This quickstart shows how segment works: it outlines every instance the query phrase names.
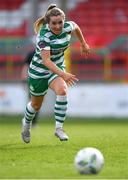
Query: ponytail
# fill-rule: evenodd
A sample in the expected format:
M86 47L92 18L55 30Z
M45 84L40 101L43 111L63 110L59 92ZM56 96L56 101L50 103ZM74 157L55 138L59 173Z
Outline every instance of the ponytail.
M44 16L41 17L36 20L34 24L34 30L35 34L39 34L38 33L42 25L46 24L46 16L48 11L56 7L56 4L50 4Z

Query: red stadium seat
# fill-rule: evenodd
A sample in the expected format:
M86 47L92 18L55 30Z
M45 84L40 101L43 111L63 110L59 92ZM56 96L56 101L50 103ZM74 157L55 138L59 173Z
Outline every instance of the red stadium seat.
M94 43L101 41L102 36L100 35L105 34L105 36L113 38L110 40L112 40L119 35L124 34L128 34L128 7L127 0L110 1L100 0L88 0L90 1L81 2L74 8L76 9L71 10L68 14L69 19L73 20L78 23L84 33L85 36L87 37L94 36L94 38L99 39L98 41L94 41ZM107 41L104 39L107 39L103 37L102 42L103 44L101 45L105 46ZM118 13L123 15L118 17ZM94 44L94 46L100 45L98 44ZM126 16L126 18L124 17L122 16ZM125 23L125 19L127 19L126 21ZM122 21L121 19L122 17Z

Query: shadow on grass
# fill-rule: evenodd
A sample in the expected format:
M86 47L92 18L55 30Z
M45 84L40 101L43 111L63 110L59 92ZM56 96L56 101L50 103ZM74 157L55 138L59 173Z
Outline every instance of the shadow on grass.
M119 123L128 123L128 118L124 118L118 117L120 118L112 117L67 117L66 122L70 124L71 123L75 124L80 123L116 123L114 122ZM0 124L7 124L5 123L12 124L18 124L20 123L21 125L21 121L23 117L23 115L1 115L0 118ZM40 124L45 123L47 124L48 123L53 123L54 121L54 115L52 116L40 116L38 120L39 125Z
M0 145L0 150L7 150L16 149L14 150L18 149L21 150L25 149L23 150L28 149L41 149L44 148L42 149L46 148L44 149L51 148L62 147L62 144L48 144L36 145L26 144L12 143L14 144L8 143L10 144L6 144Z

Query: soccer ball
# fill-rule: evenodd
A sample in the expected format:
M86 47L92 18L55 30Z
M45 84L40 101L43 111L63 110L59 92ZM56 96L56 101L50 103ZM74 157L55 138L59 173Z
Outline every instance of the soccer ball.
M98 149L91 147L88 147L84 148L79 151L78 152L75 157L75 163L74 161L76 169L80 172L78 173L85 174L95 174L99 172L102 168L104 164L104 158L102 154Z

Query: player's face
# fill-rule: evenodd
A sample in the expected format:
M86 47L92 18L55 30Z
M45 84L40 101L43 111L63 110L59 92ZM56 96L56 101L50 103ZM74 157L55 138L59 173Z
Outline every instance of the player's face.
M54 16L50 17L50 19L49 26L52 32L57 35L61 33L62 31L63 26L64 24L64 20L62 16L60 15L56 16Z

